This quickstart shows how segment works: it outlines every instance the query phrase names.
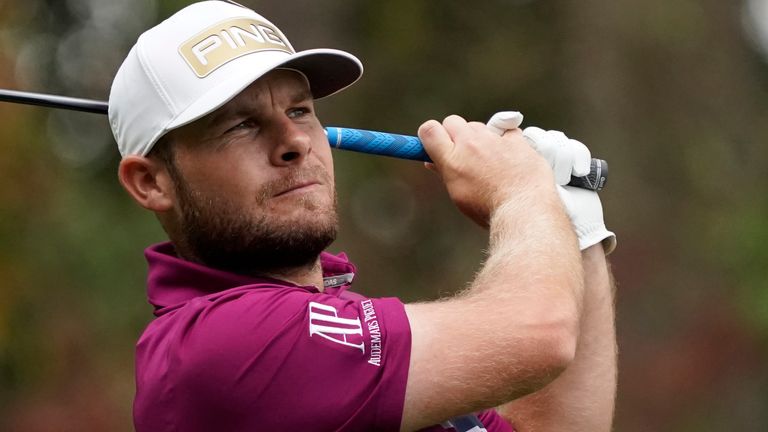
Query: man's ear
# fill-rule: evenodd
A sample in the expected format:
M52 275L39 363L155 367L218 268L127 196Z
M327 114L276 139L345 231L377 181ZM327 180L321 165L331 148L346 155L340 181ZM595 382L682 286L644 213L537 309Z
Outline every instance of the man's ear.
M123 158L119 164L118 175L121 184L138 204L147 209L156 212L164 212L172 209L175 201L174 186L167 170L162 163L142 156L129 155Z

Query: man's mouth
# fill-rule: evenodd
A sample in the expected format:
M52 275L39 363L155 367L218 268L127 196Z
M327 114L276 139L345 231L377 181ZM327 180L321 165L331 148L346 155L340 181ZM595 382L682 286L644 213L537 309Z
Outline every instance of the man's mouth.
M317 186L321 184L319 181L312 180L298 183L275 194L274 197L284 196L289 194L306 192Z

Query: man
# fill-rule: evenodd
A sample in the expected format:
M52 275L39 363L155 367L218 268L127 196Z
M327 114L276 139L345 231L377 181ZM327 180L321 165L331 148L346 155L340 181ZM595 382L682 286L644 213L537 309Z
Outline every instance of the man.
M119 180L135 201L155 213L171 241L148 248L148 294L157 318L148 326L137 345L137 389L133 416L137 431L282 430L322 431L417 430L516 430L610 430L615 386L615 354L611 290L601 241L612 246L613 233L606 231L596 193L556 187L556 182L582 170L589 151L560 133L526 130L533 148L518 129L502 127L503 138L484 125L453 116L421 125L419 134L451 198L465 215L490 230L490 255L469 290L444 301L403 305L397 298L369 298L349 292L355 269L345 256L322 252L335 238L337 223L333 162L325 133L314 111L313 101L349 86L359 78L363 68L353 55L335 50L294 51L283 32L252 10L216 0L192 4L141 36L119 70L110 93L110 120L122 157Z

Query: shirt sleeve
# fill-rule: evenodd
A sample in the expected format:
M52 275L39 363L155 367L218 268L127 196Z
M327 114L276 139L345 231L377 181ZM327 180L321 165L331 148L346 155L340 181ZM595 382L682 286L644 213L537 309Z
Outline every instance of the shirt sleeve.
M479 420L481 421L488 432L516 432L512 425L507 422L496 410L491 409L481 412L478 416Z
M410 358L411 334L403 304L396 298L368 299L343 299L330 295L283 287L274 289L259 289L222 296L194 307L178 340L178 367L174 372L177 394L189 399L187 410L197 423L211 424L215 415L220 430L366 430L397 431L400 427Z
M466 428L456 428L444 427L441 425L436 425L419 430L419 432L455 432L458 430L462 432L466 431L471 432L515 432L515 429L504 419L500 416L496 410L492 409L480 412L476 414L477 418L484 428L479 430L475 428L470 429Z

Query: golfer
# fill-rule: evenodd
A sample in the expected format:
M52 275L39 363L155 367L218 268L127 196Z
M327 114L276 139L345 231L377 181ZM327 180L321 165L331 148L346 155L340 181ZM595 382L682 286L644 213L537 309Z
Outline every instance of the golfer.
M440 301L406 304L395 298L369 298L351 291L356 269L345 254L326 253L338 230L333 159L324 130L314 110L314 100L334 94L359 80L363 66L352 54L330 49L295 51L280 28L250 9L220 0L192 4L141 35L116 74L109 100L109 120L122 156L118 180L140 206L154 212L170 241L147 248L148 298L156 315L137 343L134 418L136 431L410 431L414 430L533 431L609 431L613 412L616 373L612 291L605 256L613 247L615 236L606 229L597 193L561 186L591 158L586 147L560 133L532 128L495 131L455 115L423 123L417 131L451 200L467 217L489 230L488 258L467 290Z

